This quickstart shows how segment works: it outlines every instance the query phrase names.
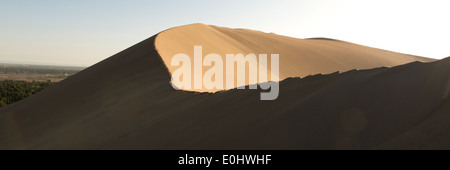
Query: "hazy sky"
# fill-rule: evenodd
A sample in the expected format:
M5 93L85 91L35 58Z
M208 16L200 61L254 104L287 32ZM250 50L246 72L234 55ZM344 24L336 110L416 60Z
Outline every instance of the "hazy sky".
M236 28L247 28L300 38L319 37L333 38L398 52L436 58L442 58L450 56L450 1L446 0L437 1L433 0L424 0L420 1L406 0L295 0L286 1L282 0L215 0L163 0L159 1L139 0L128 1L108 0L0 0L0 62L15 62L37 64L50 64L88 66L100 61L163 30L176 26L194 23L201 23Z

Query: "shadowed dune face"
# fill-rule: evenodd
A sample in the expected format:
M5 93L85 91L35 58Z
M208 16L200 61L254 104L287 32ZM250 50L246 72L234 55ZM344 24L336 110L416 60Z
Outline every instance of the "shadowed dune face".
M273 101L259 101L260 90L231 90L215 93L196 93L173 89L170 85L170 66L167 70L167 58L160 55L164 50L158 49L157 37L153 36L49 88L18 103L0 109L0 149L381 149L450 149L450 100L449 96L450 82L450 58L428 63L415 62L390 68L380 68L347 72L338 74L308 76L303 78L288 78L280 82L280 94L278 99ZM317 47L326 47L357 56L360 51L363 58L367 52L357 50L361 48L381 52L378 50L338 41L320 40L300 40L252 31L220 28L233 32L249 34L264 35L270 40L272 36L292 42L317 44L311 47L310 51ZM323 60L313 59L325 66L351 66L336 59ZM303 68L284 61L293 70ZM335 48L340 44L350 44L351 48ZM202 26L214 30L212 26L192 25L183 28ZM297 55L283 59L296 61ZM361 61L355 64L372 64ZM322 56L320 50L313 54ZM180 38L180 44L188 42ZM284 41L279 40L279 49ZM279 67L284 67L282 58ZM224 37L221 41L232 39Z
M346 42L322 38L310 39L297 39L274 34L244 29L235 29L199 24L194 24L190 25L177 27L164 31L157 35L155 42L155 46L171 74L180 66L171 66L172 57L176 54L181 53L187 54L191 57L191 61L194 61L194 45L202 45L203 57L210 53L215 53L222 56L224 63L226 54L241 54L246 55L250 53L257 54L279 54L280 58L280 80L290 77L301 77L321 73L325 74L340 71L342 72L354 69L369 69L383 66L388 67L404 64L415 61L428 62L434 60L425 58L392 52L368 47ZM217 89L209 90L204 88L196 91L217 91ZM210 67L205 66L203 69L203 75ZM248 76L246 76L246 83L248 86ZM269 60L267 66L271 65ZM192 84L194 78L191 76ZM245 72L248 74L248 67ZM223 81L225 85L225 75ZM191 70L193 74L193 66Z

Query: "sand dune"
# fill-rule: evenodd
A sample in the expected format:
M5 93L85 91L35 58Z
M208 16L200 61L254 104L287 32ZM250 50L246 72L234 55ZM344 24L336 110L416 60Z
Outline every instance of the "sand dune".
M259 54L279 54L280 58L280 80L290 77L303 77L309 75L321 73L327 74L337 71L346 71L354 69L366 69L384 66L389 67L404 64L415 61L429 62L435 60L426 58L403 54L372 48L342 41L323 38L307 39L296 39L294 38L245 29L235 29L199 24L194 24L190 25L177 27L164 31L157 35L155 43L156 48L171 73L178 68L170 65L172 57L178 53L184 53L189 55L194 62L194 45L202 45L203 55L211 53L217 53L223 57L227 54L241 54L246 55L250 53ZM217 89L210 90L206 89L195 90L198 91L217 91ZM203 74L209 68L204 67ZM246 84L249 84L247 78Z
M450 98L450 58L428 63L415 62L401 65L415 60L430 61L427 59L370 48L346 42L317 39L302 40L254 31L240 29L236 30L197 24L170 29L137 44L29 98L0 110L0 149L450 149ZM286 79L281 82L279 99L272 101L259 101L260 90L232 90L215 93L196 93L173 89L169 84L171 68L165 64L174 50L189 52L197 40L211 47L203 46L207 50L221 50L225 47L242 52L280 52L280 72ZM194 34L204 37L190 41ZM314 73L333 74L307 76ZM343 73L331 73L337 71L348 71ZM352 70L365 68L375 68L364 70ZM291 76L304 78L286 78Z

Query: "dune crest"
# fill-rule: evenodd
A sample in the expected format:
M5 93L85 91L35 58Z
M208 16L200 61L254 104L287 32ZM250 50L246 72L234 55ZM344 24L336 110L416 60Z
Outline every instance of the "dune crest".
M189 55L193 62L194 50L194 45L201 45L203 50L203 56L210 53L216 53L222 56L224 62L226 54L243 54L244 56L250 53L257 54L279 54L280 58L280 72L279 79L283 80L289 77L302 77L319 73L326 74L338 71L342 72L354 69L367 69L385 66L390 67L417 61L426 62L435 61L432 59L414 56L372 48L342 41L335 40L324 38L300 39L277 35L272 33L266 33L245 29L234 29L202 24L193 24L182 26L169 29L158 34L155 41L155 47L171 74L179 67L170 65L173 55L180 53L184 53ZM189 89L196 91L206 91L213 92L221 89L209 90L204 88L199 90ZM204 74L209 67L204 67L203 74ZM245 84L248 85L248 76ZM225 85L225 77L223 81Z

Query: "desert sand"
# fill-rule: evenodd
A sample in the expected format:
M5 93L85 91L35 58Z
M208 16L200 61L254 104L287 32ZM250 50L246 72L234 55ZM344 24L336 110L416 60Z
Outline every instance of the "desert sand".
M155 41L155 47L158 52L171 73L180 66L171 66L171 62L172 58L175 54L182 53L188 54L193 62L194 50L194 45L202 45L203 56L212 53L220 54L224 59L227 54L241 54L246 55L250 53L257 54L279 54L280 58L280 68L279 79L283 80L289 77L303 77L309 75L320 74L326 74L338 71L342 72L354 69L369 69L383 66L388 67L404 64L415 61L430 62L432 59L398 53L377 49L337 40L323 38L305 39L299 39L251 30L245 29L235 29L199 24L190 25L172 28L158 34ZM185 90L214 92L221 89L215 89L209 90L204 88L199 90L195 89L185 89ZM203 74L207 71L208 67L203 67ZM194 77L191 77L192 86L193 88ZM268 66L272 65L269 59ZM248 76L245 84L248 85ZM246 73L250 72L247 67ZM225 76L223 81L225 85Z
M243 29L233 29L197 24L166 30L82 71L35 95L0 110L0 149L450 149L450 57L439 61L381 50L341 41L324 39L298 39ZM173 89L170 83L172 68L167 63L171 54L182 52L189 53L196 43L202 43L205 52L218 51L225 53L229 49L244 53L280 53L280 95L276 101L259 101L259 90L231 90L214 93L199 93Z

